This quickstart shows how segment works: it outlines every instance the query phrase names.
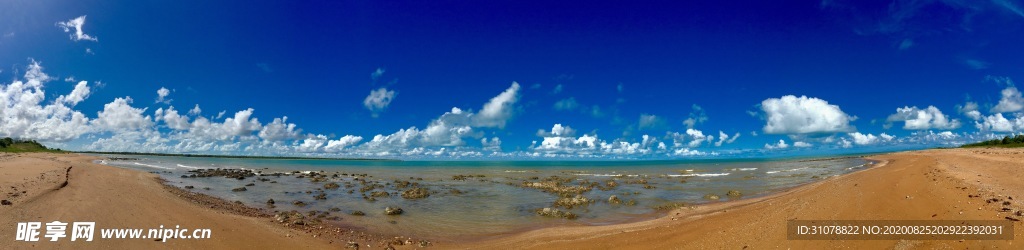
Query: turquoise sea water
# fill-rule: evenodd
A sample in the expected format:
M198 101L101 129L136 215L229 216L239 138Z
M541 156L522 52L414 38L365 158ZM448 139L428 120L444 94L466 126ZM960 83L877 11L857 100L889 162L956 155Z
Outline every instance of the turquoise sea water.
M559 225L619 223L650 218L658 214L654 207L676 203L699 204L713 201L702 198L707 194L718 194L723 202L734 198L726 196L728 190L738 190L747 198L766 195L799 185L862 169L873 163L860 158L768 160L648 161L368 161L247 159L187 157L97 155L103 157L134 158L127 160L100 160L102 164L156 173L176 187L193 186L195 191L257 207L266 207L267 199L274 199L277 203L273 210L324 211L334 208L342 210L331 214L342 217L336 223L377 233L426 238L473 238L504 234L534 228ZM537 189L522 187L523 183L540 182L552 175L568 181L563 186L585 185L589 182L598 182L603 186L610 180L619 184L613 188L594 188L581 195L596 202L571 209L559 208L580 215L576 220L538 216L534 210L552 206L560 196ZM229 169L250 169L268 175L273 173L320 172L328 176L338 175L316 183L307 178L297 178L298 174L275 176L259 176L242 180L220 177L198 178L181 178L191 170L216 168ZM395 180L414 182L430 190L430 196L423 199L405 199L398 194L409 188L396 188ZM373 191L386 191L392 195L369 201L362 196ZM383 215L386 206L399 206L406 212L399 216ZM612 194L624 201L634 200L637 205L615 204L607 202ZM364 192L360 191L363 182L382 184L379 188ZM323 189L323 184L334 181L343 187L336 189ZM456 180L455 175L484 176ZM292 201L301 201L309 205L302 207L291 205ZM351 211L363 211L366 216L350 216ZM247 191L234 193L231 189L245 186ZM313 197L322 191L327 199L318 200Z

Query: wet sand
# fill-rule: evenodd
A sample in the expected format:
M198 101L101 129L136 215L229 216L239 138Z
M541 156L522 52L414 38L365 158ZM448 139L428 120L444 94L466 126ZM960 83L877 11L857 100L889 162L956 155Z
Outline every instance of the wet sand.
M665 249L749 248L756 249L884 248L888 249L981 248L1015 249L1021 245L1015 241L899 240L797 241L785 239L787 220L897 220L1001 220L1022 209L1017 200L1024 199L1024 149L944 149L896 153L871 157L886 162L869 169L802 186L771 196L680 208L661 218L639 222L601 226L574 226L546 228L470 241L456 242L434 242L429 248L482 249ZM273 218L224 201L207 197L196 197L182 190L170 189L157 180L155 174L90 163L93 157L70 154L0 154L0 196L13 204L0 206L0 237L5 238L4 248L161 248L246 249L333 249L347 247L349 241L358 241L362 249L386 247L377 240L358 240L359 231L331 234L305 228L290 228L274 222ZM213 239L170 239L166 242L138 239L100 239L97 231L94 242L72 242L67 238L54 242L14 242L16 223L34 221L95 221L98 228L152 228L161 225L212 229ZM1015 238L1020 241L1024 225L1015 221ZM993 198L1011 201L1011 205L985 202ZM1010 212L1001 212L1004 207L1012 208ZM413 248L408 245L397 248Z
M181 197L182 192L170 192L153 174L90 163L94 157L71 154L54 154L33 153L29 154L0 154L0 196L12 204L0 206L0 235L4 249L146 249L154 248L197 249L334 249L344 247L349 242L336 239L314 238L314 234L273 224L269 218L242 214L229 209L231 203L212 201L201 203ZM67 237L52 243L41 234L39 242L14 241L18 222L97 222L93 242L71 241ZM166 243L149 239L100 239L99 228L157 228L161 225L172 227L179 225L183 228L211 228L211 239L168 239Z
M942 149L879 155L871 158L886 162L873 168L802 186L773 196L677 209L667 216L654 220L635 223L604 226L548 228L478 242L444 245L439 247L474 249L765 249L822 249L829 248L878 249L1013 249L1022 247L1024 225L1015 221L1014 240L966 241L950 240L787 240L786 230L787 220L1002 220L1006 217L1021 219L1015 212L1021 210L1024 196L1024 149ZM998 202L988 203L993 198L1012 202L1005 206ZM1007 212L1001 211L1004 206L1012 209ZM1007 200L1010 195L1018 200Z

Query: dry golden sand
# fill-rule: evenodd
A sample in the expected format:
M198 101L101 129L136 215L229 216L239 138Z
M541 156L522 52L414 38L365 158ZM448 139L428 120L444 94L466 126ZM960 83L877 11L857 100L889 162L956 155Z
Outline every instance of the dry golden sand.
M237 215L202 207L167 191L155 178L154 174L94 164L90 163L91 157L71 154L37 154L0 155L0 197L12 201L13 205L0 207L0 249L82 249L148 249L152 248L199 249L318 249L339 248L343 246L339 243L332 244L273 224L266 219ZM179 224L184 228L208 228L212 230L212 239L170 239L166 242L160 242L149 239L99 239L98 229L92 242L71 241L68 237L55 242L48 242L49 238L40 238L40 242L14 241L18 222L55 222L96 222L97 228L156 228L162 225L169 228ZM60 187L66 179L69 184ZM67 167L71 167L68 180ZM17 191L18 197L12 197Z
M885 154L873 158L887 162L881 166L807 185L770 197L712 204L690 208L681 208L662 218L637 223L602 226L547 228L479 242L437 246L445 248L488 249L833 249L841 248L854 249L1024 249L1022 234L1024 225L1015 221L1014 240L971 241L947 240L859 240L833 241L787 240L786 227L788 220L1001 220L1008 216L1019 218L1008 212L999 212L1004 206L999 203L986 203L985 199L1017 197L1010 206L1015 211L1021 210L1024 197L1024 149L943 149Z
M1001 220L1012 213L998 211L1004 206L998 203L986 203L985 199L1015 197L1013 211L1021 210L1024 197L1024 149L946 149L896 153L873 157L886 163L867 170L829 179L768 197L718 203L679 209L660 219L619 225L546 228L473 242L440 242L430 248L491 249L787 249L851 248L856 249L1020 249L1024 246L1014 241L898 240L834 241L795 241L786 239L787 220ZM0 154L0 196L14 204L0 207L0 249L59 248L146 249L150 248L251 249L337 249L346 245L338 239L318 238L275 224L268 219L239 215L197 204L165 189L152 174L89 163L92 157L70 154ZM97 239L92 242L71 242L66 238L56 242L14 242L16 223L32 221L95 221L98 228L147 228L162 225L181 225L188 228L211 228L214 239L193 240L173 239L165 243L139 239L127 240ZM1015 239L1021 240L1022 224L1015 222Z

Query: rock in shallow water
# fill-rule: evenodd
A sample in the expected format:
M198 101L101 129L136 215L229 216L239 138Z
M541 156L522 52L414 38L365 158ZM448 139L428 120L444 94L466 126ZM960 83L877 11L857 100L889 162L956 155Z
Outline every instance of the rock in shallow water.
M742 196L742 193L740 191L736 190L730 190L727 192L727 196L734 197L738 197Z
M401 196L406 199L417 199L429 197L429 192L426 188L422 188L418 187L416 188L410 189L403 192L402 192Z
M235 188L231 190L231 191L235 192L239 192L246 191L248 190L244 187L238 187L240 188Z
M539 215L547 217L571 219L575 219L579 216L571 212L565 211L561 211L555 208L544 207L546 208L538 209L535 212Z
M713 194L708 194L703 197L703 198L709 200L718 200L721 198L717 195Z
M612 195L608 198L608 202L612 204L620 204L622 203L621 199L619 199L616 195Z
M403 213L404 212L401 208L388 206L388 207L385 208L385 214L388 215L399 215Z

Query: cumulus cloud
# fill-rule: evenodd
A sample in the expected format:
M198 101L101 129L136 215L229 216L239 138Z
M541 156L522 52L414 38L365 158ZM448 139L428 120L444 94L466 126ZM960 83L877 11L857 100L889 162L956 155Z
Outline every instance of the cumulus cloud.
M84 26L86 19L86 15L85 15L63 22L57 22L56 25L61 28L62 28L65 33L72 32L70 35L70 39L74 41L88 40L89 41L99 41L96 37L85 34L82 28Z
M791 145L787 144L784 140L779 140L779 142L775 144L766 144L765 143L764 148L769 150L780 149L785 149L789 147Z
M915 106L913 107L907 107L897 108L897 112L889 116L886 121L889 125L893 122L904 122L903 128L907 130L926 130L931 129L950 130L959 128L962 125L958 119L950 119L937 108L933 106L929 106L924 109L920 109Z
M801 134L832 133L853 131L855 129L848 123L856 119L842 111L839 106L830 104L826 100L804 96L798 97L790 95L779 98L771 98L764 100L761 104L761 109L765 113L767 122L763 129L766 134Z
M664 120L659 117L655 115L645 114L641 114L639 118L639 122L638 127L640 130L649 129L655 129L664 126Z
M364 99L363 103L366 108L371 111L373 116L376 117L379 113L384 111L390 104L398 94L396 91L385 89L384 87L374 90L372 90L368 96Z
M980 121L975 121L975 126L979 131L1006 132L1024 131L1024 117L1020 116L1012 119L1005 118L1002 113L996 113L996 114L983 117Z
M848 135L852 139L854 144L859 145L871 145L876 144L880 142L885 142L893 140L893 136L883 133L879 137L872 134L864 134L857 132L852 133L848 133Z
M161 88L157 90L157 94L156 103L160 103L169 104L173 100L165 98L168 97L171 91L167 88L161 87Z
M721 146L725 143L731 144L732 143L742 134L738 133L738 132L731 136L730 136L722 131L719 131L719 139L716 143L715 141L715 146Z
M369 141L359 146L358 150L363 154L380 156L410 154L426 154L430 153L451 154L460 154L465 152L447 151L439 152L439 147L461 147L467 145L463 138L470 137L481 138L477 128L504 128L505 124L513 115L514 106L518 99L519 84L514 82L510 87L487 102L478 113L463 110L456 107L433 120L422 130L416 127L402 129L389 135L378 134Z
M577 131L568 126L564 126L561 124L555 124L550 131L542 130L544 129L539 129L536 136L543 137L574 137Z
M198 117L193 121L192 126L189 131L189 137L200 140L208 141L213 140L231 140L238 137L251 137L255 131L259 131L262 127L262 125L257 118L251 117L254 111L252 107L235 113L233 117L228 117L221 123L214 122L204 117Z
M560 100L555 103L554 102L553 108L557 111L570 111L575 110L580 107L580 105L573 96L568 98Z
M669 132L668 137L672 139L675 147L698 147L704 143L712 143L714 137L710 135L705 135L702 131L694 129L687 129L685 133Z
M1001 91L1001 98L997 105L992 108L991 111L993 113L999 113L1016 112L1024 110L1024 100L1021 93L1017 88L1013 86L1009 86Z
M191 125L187 116L179 115L177 110L175 110L173 106L169 106L167 110L163 110L162 108L158 108L155 112L155 121L163 121L167 126L169 128L176 130L185 130L190 129Z
M189 115L196 116L200 115L202 111L198 104L197 104L193 107L195 108L190 109L188 113Z
M481 141L482 149L488 151L501 151L501 145L502 141L498 137L494 137L489 140L486 138L482 138Z
M97 118L91 121L91 125L98 131L120 132L144 130L149 128L154 125L150 116L143 114L147 108L137 108L130 106L133 101L131 97L125 97L123 98L117 98L112 102L105 104L103 110L98 112Z
M272 122L265 125L258 134L259 137L268 141L279 141L299 138L301 133L301 129L296 129L297 125L293 123L287 123L288 116L280 118L275 118Z
M702 107L696 104L693 104L691 113L689 114L687 119L683 121L683 124L689 129L695 128L693 127L708 120L708 117Z
M375 71L371 72L371 78L373 81L377 81L385 72L385 69L381 68L377 68Z
M57 98L57 102L65 103L71 107L75 106L80 102L86 99L90 94L90 89L86 81L79 81L75 86L71 93L65 96L60 96Z
M317 153L334 153L339 152L345 148L356 144L362 140L362 137L349 135L344 136L336 140L329 140L327 136L323 135L313 135L311 134L299 144L296 147L297 150L302 152Z
M813 145L813 144L801 141L797 141L793 143L793 146L799 148L803 148L812 147Z
M473 118L473 122L474 126L483 127L493 127L504 128L505 124L514 114L514 104L518 101L520 86L517 82L513 82L511 86L497 96L493 97L490 101L486 103L480 111Z
M963 105L957 105L957 111L961 114L976 121L982 119L982 114L978 110L979 107L977 103L973 102L967 102Z
M14 80L11 84L0 85L0 137L9 137L25 139L33 139L45 141L68 141L77 138L88 131L88 124L90 120L82 113L70 108L89 96L89 86L83 81L76 85L74 90L67 95L59 96L56 101L50 104L42 105L45 99L44 82L51 80L51 77L43 72L43 67L37 62L32 60L23 76L24 80Z

